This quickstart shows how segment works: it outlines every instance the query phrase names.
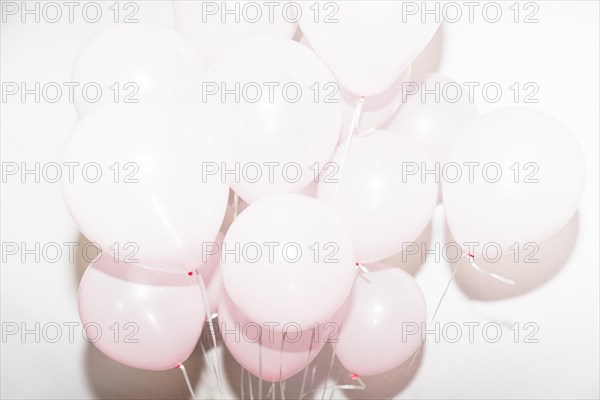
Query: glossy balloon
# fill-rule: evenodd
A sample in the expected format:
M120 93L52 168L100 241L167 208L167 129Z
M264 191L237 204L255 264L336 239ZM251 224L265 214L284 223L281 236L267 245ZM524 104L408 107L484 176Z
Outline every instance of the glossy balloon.
M221 296L222 278L220 268L220 264L221 250L224 236L220 231L213 242L205 243L205 250L204 254L206 262L199 267L197 271L201 276L206 288L210 312L213 314L217 312L218 308L218 304Z
M250 203L268 195L281 193L300 192L314 180L319 171L330 158L338 139L341 125L341 111L334 77L314 53L295 41L275 38L258 38L245 41L225 51L210 67L205 76L207 86L200 111L205 124L223 143L228 152L227 170L239 172L237 177L230 173L231 186L246 202ZM238 93L240 98L235 99L235 94L224 94L226 89ZM275 85L270 89L265 82Z
M81 281L78 296L79 314L89 340L102 352L113 360L132 367L150 370L165 370L173 368L182 363L189 357L199 340L205 319L205 315L202 297L196 276L190 277L185 274L176 274L158 271L145 270L136 265L115 260L113 255L108 252L103 254L87 268Z
M211 62L222 51L246 39L265 36L274 37L291 38L297 28L297 16L290 11L290 16L282 14L286 2L276 4L272 12L266 7L261 7L261 3L246 1L237 1L228 5L224 2L204 1L173 1L173 5L176 28L192 41L204 58ZM294 8L288 7L292 12Z
M304 330L316 323L326 321L342 305L351 289L356 273L355 261L351 240L341 220L324 204L310 197L294 194L271 196L252 204L240 214L230 227L223 244L230 250L222 256L223 281L228 293L237 306L250 320L260 323L296 323Z
M485 115L454 141L447 158L447 163L456 163L463 170L460 179L456 179L456 168L449 172L443 182L443 199L448 224L454 238L465 250L475 252L475 260L486 251L490 251L488 257L495 257L498 250L506 252L516 243L521 247L530 242L541 242L566 224L577 209L585 186L586 172L583 152L576 138L565 125L547 114L529 108L513 107L498 110ZM470 175L466 162L473 163L473 171Z
M440 74L427 74L415 77L405 84L406 91L404 95L406 100L399 111L386 126L386 130L403 135L418 144L426 151L433 162L443 165L450 146L456 137L467 129L478 117L477 106L469 100L469 96L463 91L462 96L455 101L457 83ZM434 98L433 91L440 94L439 99Z
M404 2L383 1L379 2L348 1L344 2L303 3L300 24L303 33L314 50L331 69L341 84L356 95L370 97L380 94L390 87L423 49L433 36L439 25L434 18L428 18L423 22L419 13L411 15L403 11Z
M411 73L411 66L409 65L389 88L382 93L365 99L361 109L360 117L357 126L360 131L364 132L378 128L384 125L394 114L402 104L405 82L409 81ZM340 100L342 108L342 128L339 140L342 143L348 136L355 111L361 96L355 94L340 85ZM305 36L298 41L312 50Z
M219 325L222 336L223 342L234 357L242 366L256 376L271 382L275 382L287 379L304 369L317 355L321 350L326 342L334 339L339 330L342 318L346 311L346 307L342 306L330 319L303 331L294 324L278 327L279 331L272 325L262 325L251 321L241 312L226 293L224 292L219 305Z
M73 72L73 81L81 85L76 88L74 101L79 114L84 115L103 106L116 103L128 108L132 103L143 102L150 97L177 102L193 108L197 105L202 83L202 75L206 69L206 64L191 42L174 29L156 23L139 22L135 23L114 24L99 31L88 40L77 56Z
M375 96L369 97L365 99L361 109L360 117L356 126L360 132L366 132L382 127L387 120L401 107L403 99L403 87L409 79L411 70L410 65L392 85L385 91ZM343 87L340 87L342 110L342 126L341 141L344 141L348 136L353 118L360 96L355 95Z
M335 349L335 354L344 367L350 372L366 376L379 374L391 370L406 361L420 346L423 329L427 316L425 299L414 278L401 269L384 265L369 266L373 271L358 278L353 288L348 312L344 320Z
M79 163L72 180L64 176L62 183L64 199L72 216L84 235L106 251L118 252L118 258L159 269L188 272L203 264L203 243L213 241L219 230L227 205L228 185L215 176L205 176L203 168L209 163L221 163L219 146L209 137L193 114L182 106L163 103L145 103L126 109L115 105L105 107L80 120L69 141L63 157L65 162Z
M342 218L348 227L352 237L357 258L360 262L371 263L388 257L402 250L404 245L416 239L429 222L437 201L438 186L434 179L423 180L420 172L426 165L431 164L425 152L419 147L407 139L385 131L376 131L369 135L353 137L347 157L342 165L344 145L342 144L331 161L341 167L334 180L325 178L320 179L318 190L318 198L333 208ZM416 168L418 172L411 173Z

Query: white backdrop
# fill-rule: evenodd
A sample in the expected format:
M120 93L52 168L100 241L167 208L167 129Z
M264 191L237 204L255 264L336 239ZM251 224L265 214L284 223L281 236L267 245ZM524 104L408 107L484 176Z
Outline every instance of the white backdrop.
M439 71L461 82L498 82L506 92L499 103L491 104L478 96L477 105L482 113L515 103L508 88L513 82L536 82L540 89L534 107L555 116L572 129L584 147L588 169L587 187L578 213L570 223L553 238L542 264L511 272L520 285L513 291L462 266L440 309L437 320L443 322L503 323L502 339L490 344L477 329L471 344L465 336L456 343L428 341L410 371L406 364L383 376L365 379L367 390L360 392L337 392L333 397L368 398L599 398L599 253L598 177L599 165L599 7L597 1L539 1L538 24L516 24L507 19L493 25L478 18L476 22L446 23L412 68L417 72ZM1 315L3 330L1 349L1 398L186 398L188 394L179 371L147 372L128 368L111 361L82 339L80 326L74 326L74 338L70 341L68 324L78 322L76 299L78 283L86 266L80 256L71 263L66 253L55 263L3 254L1 273ZM78 49L102 25L112 23L108 16L95 25L78 18L73 23L21 22L18 17L7 18L1 27L1 82L68 82ZM59 184L34 181L30 175L25 184L14 178L1 185L2 243L25 243L30 249L39 244L83 241L63 204ZM77 117L74 107L65 97L57 103L22 101L16 96L1 102L1 162L57 162ZM403 266L416 275L432 312L449 278L451 266L429 260L423 265L413 262ZM199 348L187 363L198 397L213 398L219 395L214 377ZM172 24L171 2L139 2L138 18ZM226 354L222 354L228 397L239 397L239 366ZM424 237L431 235L432 242L444 242L443 208L439 206ZM319 358L316 385L323 385L331 353L328 348ZM524 343L524 323L533 322L540 328L534 336L539 343ZM6 330L16 326L34 331L39 322L39 344L34 333L6 335ZM519 344L513 341L514 332L508 326L517 322L521 325ZM294 377L288 385L288 397L293 397L300 379ZM53 344L49 339L56 335L52 323L60 324L62 336ZM346 377L336 362L330 377ZM105 9L113 2L103 3Z

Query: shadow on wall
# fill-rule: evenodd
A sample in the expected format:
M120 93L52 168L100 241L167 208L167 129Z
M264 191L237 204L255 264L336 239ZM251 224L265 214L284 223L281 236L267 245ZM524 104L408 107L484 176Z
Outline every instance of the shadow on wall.
M400 252L383 260L384 263L399 267L414 277L418 273L425 261L421 251L416 252L412 251L410 252ZM419 237L412 242L421 245L425 248L430 248L430 244L432 239L432 224L430 222L419 236ZM409 254L414 253L416 254Z
M484 301L494 301L518 296L533 290L543 285L557 275L568 260L577 240L579 225L579 217L577 212L566 225L549 238L538 244L537 249L534 245L526 246L521 245L520 254L505 254L496 262L487 262L483 259L475 260L476 265L484 270L514 281L514 286L508 285L474 269L465 257L460 260L455 277L455 281L460 288L469 298ZM446 224L445 233L447 243L455 241ZM451 270L455 269L456 263L449 263Z
M402 364L394 369L385 373L374 376L360 377L365 384L365 388L360 390L344 390L343 392L346 397L351 400L374 399L389 399L394 398L407 388L414 378L420 368L426 348L426 343L423 343L414 361L412 356ZM356 383L349 379L349 373L346 378L338 379L338 385L351 384Z
M428 44L412 63L412 76L415 76L424 74L437 72L439 68L443 53L444 35L444 24L442 23Z
M148 371L129 367L114 361L99 351L92 343L88 344L84 362L88 385L94 394L94 398L109 399L189 399L190 395L181 371L176 369L164 371ZM192 386L198 389L201 375L205 367L204 356L199 342L194 351L185 364Z
M92 243L89 239L79 232L76 241L77 245L75 253L74 266L74 283L77 290L81 280L85 271L89 265L100 253L99 248Z

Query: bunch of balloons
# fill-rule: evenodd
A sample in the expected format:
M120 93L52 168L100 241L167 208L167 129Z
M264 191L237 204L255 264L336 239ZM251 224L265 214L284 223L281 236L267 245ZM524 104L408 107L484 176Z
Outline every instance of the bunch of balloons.
M405 99L404 82L444 84L451 80L438 74L411 77L410 64L435 34L438 23L402 22L401 2L340 2L335 24L315 20L309 2L298 7L296 21L205 21L203 2L174 2L176 28L147 23L113 25L96 33L81 50L74 67L73 80L113 88L94 103L81 96L75 100L80 119L65 149L64 160L96 170L95 176L63 182L64 199L80 231L103 249L84 274L79 291L79 310L83 324L96 324L104 333L94 344L108 356L124 364L150 370L172 369L186 361L199 340L205 321L218 313L223 342L243 367L263 379L279 382L303 370L329 340L335 342L335 355L349 371L363 376L383 373L406 361L420 345L427 304L410 274L382 262L419 236L430 220L441 190L448 224L457 242L496 242L507 252L513 242L542 241L559 229L575 213L586 180L582 152L574 136L556 119L532 109L508 108L479 117L475 106L467 101L422 102L418 96ZM500 182L424 179L420 171L471 162L497 164L503 172L521 162L536 166L535 185L507 179ZM248 205L224 232L220 232L229 204L230 190ZM299 27L304 37L299 41L291 39Z

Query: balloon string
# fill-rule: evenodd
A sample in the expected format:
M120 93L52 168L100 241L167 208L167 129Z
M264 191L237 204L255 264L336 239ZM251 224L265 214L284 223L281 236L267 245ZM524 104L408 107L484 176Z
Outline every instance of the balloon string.
M282 378L282 373L283 355L284 345L286 341L286 336L287 332L284 331L282 337L282 342L280 352L280 356L279 375L279 381L281 384ZM282 395L283 398L284 396L284 392L282 386L280 386L280 390ZM275 398L275 394L274 392L274 396Z
M332 354L330 362L328 371L324 385L323 391L322 395L321 400L324 400L325 394L327 389L328 383L332 370L335 358L335 344L332 345L333 349Z
M213 372L214 372L219 387L221 398L222 400L224 398L224 394L220 371L220 367L218 358L217 353L217 341L212 316L210 312L209 302L206 287L203 279L198 270L196 270L199 285L202 293L205 311L207 319L209 330L213 344L212 361ZM207 356L205 351L205 353L205 359Z
M245 396L244 381L244 377L245 371L244 367L240 364L241 368L240 383L241 399L245 399L246 398Z
M343 169L347 158L354 133L356 129L357 123L360 118L362 112L362 108L365 101L365 97L361 97L361 98L357 100L355 109L348 133L347 137L343 145L344 146L339 166L340 176L335 186L335 197L337 197L341 176L343 173Z
M239 203L239 198L237 193L235 192L234 191L233 208L233 220L235 220L236 219L238 215Z
M354 380L359 383L354 385L348 384L338 385L331 388L331 390L329 400L332 400L336 389L339 390L364 390L366 389L366 385L362 380L362 379L355 374L351 374L353 380Z
M201 342L201 348L204 358L208 363L209 357L202 341ZM211 368L213 372L213 374L217 375L217 372L215 368L214 362L211 362Z
M434 321L436 317L442 303L448 291L450 286L454 279L460 263L456 263L451 276L437 304L436 308L432 317L429 324L431 325ZM408 370L410 370L412 367L416 358L420 352L423 345L423 341L422 339L410 362Z
M258 393L258 398L262 400L262 391L263 381L262 376L263 378L262 363L262 334L259 338L259 372Z
M286 383L284 380L280 380L279 385L280 383L280 390L281 400L285 400L286 399L285 395L286 387Z
M312 350L313 343L315 336L315 329L312 329L312 332L311 339L306 360L306 365L304 371L301 387L300 392L300 399L304 398L305 393L304 393L308 370L310 363L310 357Z
M181 364L176 367L177 368L181 370L185 380L186 384L191 396L191 398L195 400L196 399L194 391L193 391L191 383L185 367L183 364Z
M275 383L271 382L271 385L266 395L266 398L272 397L273 399L273 400L275 399L274 396L275 393L274 388L274 384ZM273 394L273 397L272 396Z
M355 373L351 374L353 380L357 381L359 383L354 385L350 384L336 385L329 388L330 392L329 400L331 400L336 390L366 390L366 384ZM335 359L335 345L333 349L332 357L330 362L329 369L323 390L321 400L324 400L326 393L328 389L328 382L333 368L333 364ZM318 391L318 389L314 389L302 394L299 399L301 400L307 395ZM341 370L338 374L338 379L341 372Z
M251 375L250 371L247 371L248 375L249 387L250 396L250 400L254 400L253 391L252 379L252 375Z
M503 277L494 273L487 271L484 270L477 266L475 262L474 261L474 256L471 254L462 253L464 254L461 256L461 260L464 256L468 255L469 258L469 262L473 268L479 272L487 275L494 279L495 279L503 283L513 286L516 285L514 281Z

